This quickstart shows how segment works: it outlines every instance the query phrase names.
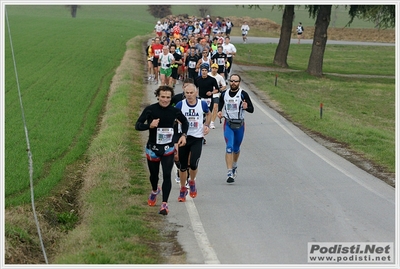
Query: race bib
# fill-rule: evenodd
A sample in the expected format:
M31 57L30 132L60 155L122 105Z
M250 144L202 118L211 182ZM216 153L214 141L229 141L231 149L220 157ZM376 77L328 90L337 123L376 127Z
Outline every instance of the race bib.
M189 61L189 63L188 67L192 69L195 68L196 64L197 63L193 61Z
M173 128L157 128L157 139L156 144L167 144L172 142L172 140L174 132Z
M210 107L212 100L211 98L201 98L201 100L206 102L208 107Z
M188 117L187 120L188 118L189 125L189 129L197 129L199 125L199 117Z
M239 107L238 103L233 100L229 100L227 104L226 105L226 109L227 113L235 113L239 112Z
M158 49L156 49L154 53L155 53L156 56L159 56L161 54L162 50Z
M221 66L221 65L225 65L225 59L223 58L217 58L217 64Z

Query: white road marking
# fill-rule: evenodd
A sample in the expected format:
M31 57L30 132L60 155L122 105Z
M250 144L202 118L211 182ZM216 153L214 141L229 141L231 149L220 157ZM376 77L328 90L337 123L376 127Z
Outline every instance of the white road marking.
M209 241L206 233L203 227L201 220L194 202L192 198L188 194L185 204L188 213L190 218L194 234L198 244L203 256L205 264L221 264L214 250Z
M205 231L193 199L192 199L188 193L185 204L191 223L195 238L202 253L205 264L221 264L215 252L208 239L208 237ZM176 175L177 171L176 166L174 165L172 175ZM171 179L174 183L175 179Z

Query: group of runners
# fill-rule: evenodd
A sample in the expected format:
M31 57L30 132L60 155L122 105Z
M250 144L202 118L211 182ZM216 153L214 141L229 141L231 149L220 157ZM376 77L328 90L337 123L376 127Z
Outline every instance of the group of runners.
M166 216L169 212L168 205L169 196L172 186L172 169L175 163L177 170L176 183L180 184L178 202L185 202L188 194L194 199L197 195L197 173L202 149L206 142L205 136L215 127L214 121L218 117L223 123L223 133L226 144L225 150L226 154L225 159L227 171L226 182L230 184L234 182L237 174L237 165L245 128L244 119L244 111L251 113L255 110L248 94L240 88L241 77L237 74L230 74L232 59L236 53L236 47L230 43L230 37L217 32L211 40L209 35L195 34L184 36L174 36L161 33L151 40L151 44L146 49L148 58L149 80L154 80L159 87L154 91L158 102L148 106L143 110L135 125L136 130L150 132L145 149L150 176L152 190L148 198L148 206L155 206L158 194L162 193L162 202L159 213ZM182 93L175 94L175 86L179 80L182 75ZM158 184L160 165L162 168L163 180L161 188Z
M214 22L209 17L199 19L195 18L187 21L177 19L173 20L158 21L154 29L156 35L146 49L148 68L148 80L152 81L156 84L174 86L182 80L188 77L194 79L201 74L200 69L200 65L205 63L209 65L209 72L213 63L218 64L218 73L226 79L231 69L232 63L236 53L236 48L230 41L230 34L233 24L229 19L221 19L217 17ZM247 40L247 34L250 29L246 22L241 26L244 44Z

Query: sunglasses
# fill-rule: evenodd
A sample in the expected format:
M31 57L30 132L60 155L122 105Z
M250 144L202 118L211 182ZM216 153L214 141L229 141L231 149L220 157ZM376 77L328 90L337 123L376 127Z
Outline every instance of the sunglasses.
M230 80L230 82L237 83L241 81L238 80Z

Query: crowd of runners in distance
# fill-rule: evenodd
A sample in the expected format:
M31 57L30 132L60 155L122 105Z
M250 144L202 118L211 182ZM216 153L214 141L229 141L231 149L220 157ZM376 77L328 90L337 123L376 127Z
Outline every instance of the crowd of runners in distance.
M168 201L171 190L172 169L175 162L177 169L176 183L180 185L179 202L185 202L188 192L193 199L197 196L197 175L198 167L203 145L207 143L204 137L210 130L216 128L214 122L218 116L221 124L224 118L223 129L226 146L226 153L227 183L234 183L237 173L237 165L245 129L244 112L253 113L254 108L247 92L240 88L241 77L237 74L230 74L233 58L236 54L236 47L230 43L230 34L233 24L228 18L224 19L216 18L214 22L208 16L199 20L195 19L186 21L180 20L165 20L164 24L158 21L154 29L156 35L146 49L148 68L148 81L159 85L155 92L158 102L148 106L143 110L135 125L136 131L149 131L149 137L145 149L150 176L150 181L152 189L148 199L148 206L156 206L157 196L162 193L162 203L158 214L167 215L169 211ZM244 24L242 28L243 43L247 40L248 25ZM174 89L179 80L182 80L182 93L175 94ZM163 172L163 184L159 186L159 177L160 165Z
M201 74L200 67L203 64L207 64L210 72L212 63L218 64L218 74L222 75L226 81L229 75L236 52L236 47L230 41L230 35L233 25L232 21L228 18L222 18L216 17L214 21L208 15L204 18L195 18L186 20L175 18L158 21L154 28L155 37L151 41L146 50L148 65L148 81L154 81L154 84L167 85L174 88L180 79L190 78L194 79ZM241 28L242 32L243 42L246 43L247 39L247 34L250 29L245 21Z

